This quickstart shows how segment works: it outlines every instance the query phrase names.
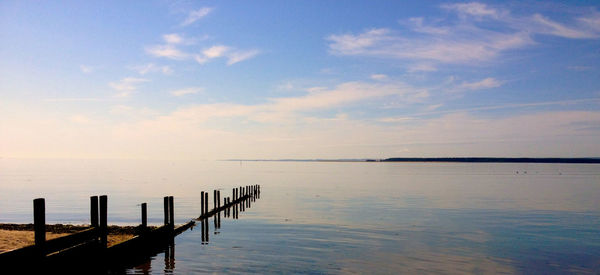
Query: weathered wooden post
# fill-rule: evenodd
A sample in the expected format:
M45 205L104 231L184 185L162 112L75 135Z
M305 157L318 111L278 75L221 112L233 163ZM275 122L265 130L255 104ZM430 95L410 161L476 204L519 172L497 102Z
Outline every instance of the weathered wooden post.
M201 194L201 217L202 215L203 217L206 212L204 206L204 193L206 192L202 191Z
M213 190L213 209L216 209L217 207L217 190Z
M103 195L99 197L100 201L99 203L100 209L100 234L102 248L107 246L107 236L108 232L107 227L107 195Z
M166 196L163 198L164 208L164 225L167 225L169 222L169 201L168 196Z
M147 228L147 203L142 203L141 206L141 227L144 232Z
M34 238L35 244L42 252L44 247L46 239L45 224L45 198L38 198L33 200L33 204L34 212L33 214L34 218Z
M99 220L98 213L98 196L91 196L90 199L90 221L91 227L98 227L99 223L98 218Z
M174 198L173 196L169 196L169 223L172 229L173 227L174 229Z
M204 203L205 201L205 209L207 214L208 212L208 192L205 193L205 198Z

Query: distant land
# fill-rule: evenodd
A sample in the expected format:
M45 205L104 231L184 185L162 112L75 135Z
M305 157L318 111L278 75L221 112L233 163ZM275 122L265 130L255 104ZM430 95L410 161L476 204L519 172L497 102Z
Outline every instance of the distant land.
M525 157L521 158L499 157L425 157L421 158L417 157L403 157L401 158L373 159L270 159L229 159L225 161L276 161L283 162L287 161L292 162L458 162L465 163L463 162L472 163L579 163L600 164L600 158L596 157L580 158L531 158Z

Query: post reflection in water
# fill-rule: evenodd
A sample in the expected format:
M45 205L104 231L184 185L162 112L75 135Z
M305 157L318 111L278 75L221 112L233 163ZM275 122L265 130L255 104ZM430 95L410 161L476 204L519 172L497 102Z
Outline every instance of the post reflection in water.
M243 189L239 189L234 189L235 193L231 196L236 200L237 192L246 191L244 196L246 196L243 200L235 201L233 204L231 198L225 198L223 202L225 207L221 207L221 205L217 205L217 211L212 215L215 235L220 234L221 224L221 211L224 218L239 219L239 212L244 212L246 207L251 208L251 202L255 202L259 196L259 192L253 192L253 188ZM151 253L156 256L164 252L164 267L163 272L166 274L172 274L176 273L175 268L175 240L174 237L164 244L163 248ZM210 218L203 216L197 220L196 227L199 222L201 233L201 245L208 245L210 232L209 229ZM149 259L147 262L136 265L127 271L137 274L149 274L153 273L152 266L152 259ZM208 201L205 196L204 204ZM207 214L207 212L207 206L204 210ZM231 213L233 209L233 216Z
M173 274L173 272L175 268L175 248L174 239L172 239L169 244L167 248L165 249L164 258L165 265L164 270L165 274Z

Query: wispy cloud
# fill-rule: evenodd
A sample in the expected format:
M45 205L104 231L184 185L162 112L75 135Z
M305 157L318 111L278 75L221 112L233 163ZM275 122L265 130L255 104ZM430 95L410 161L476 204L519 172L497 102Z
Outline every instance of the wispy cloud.
M464 3L448 4L442 5L442 9L443 8L456 11L460 15L466 16L464 15L479 17L487 17L498 18L501 14L505 13L489 6L485 4L476 2L471 2L469 3Z
M174 90L170 92L173 96L177 96L177 97L186 95L191 94L196 94L204 90L203 89L202 87L190 87L188 88L181 89L177 90Z
M578 26L568 26L552 20L544 16L539 14L535 14L532 18L532 23L538 23L533 27L537 27L536 31L543 34L547 34L567 38L577 39L594 38L598 38L600 35L600 30L593 28L594 24L587 28L582 28L581 24ZM585 19L582 19L583 22L586 22Z
M403 30L396 30L388 28L372 28L356 34L334 34L327 37L330 54L345 55L366 56L390 59L403 59L420 61L444 63L477 64L481 62L493 60L505 52L535 45L534 35L550 35L572 39L591 39L600 37L600 16L596 12L576 18L569 24L558 22L539 14L518 17L513 15L507 10L495 8L483 3L474 2L443 5L441 7L459 16L461 20L452 20L448 18L435 18L429 23L426 18L418 17L408 19L403 25L407 28Z
M183 42L184 40L182 36L178 34L172 33L174 34L167 34L163 35L163 39L164 39L166 43L171 44L179 44Z
M374 102L389 98L410 101L415 97L420 97L421 90L413 88L405 84L396 82L385 83L347 82L331 88L318 87L307 89L304 95L292 97L285 97L271 98L262 104L249 105L229 103L203 104L181 108L174 115L179 119L188 121L193 120L199 123L212 118L227 118L242 117L247 120L264 123L271 122L293 121L302 118L296 114L326 110L362 103ZM183 89L179 91L182 95L194 90Z
M153 63L143 64L145 65L134 66L130 68L142 75L144 75L150 73L154 73L159 72L168 75L173 73L173 69L169 66L159 66Z
M203 64L213 59L220 58L222 57L227 58L227 65L232 65L239 62L252 58L259 54L259 50L238 50L232 47L221 45L215 45L204 50L199 54L195 55L194 58L198 63Z
M357 55L378 57L383 58L425 60L447 63L467 63L475 61L486 61L496 57L501 52L533 44L533 42L527 33L513 33L507 34L496 32L490 32L479 29L456 31L458 33L445 37L431 37L407 38L387 29L373 29L357 35L348 34L344 35L332 35L328 37L330 52L337 55Z
M232 65L257 56L260 52L259 50L255 49L244 50L229 46L217 44L204 49L200 53L194 54L192 52L189 48L190 45L194 45L195 41L185 38L179 34L165 34L163 37L165 44L149 46L145 48L146 53L156 57L161 57L176 60L187 60L192 59L201 64L207 63L211 60L219 58L227 58L227 65Z
M376 80L383 80L388 78L388 76L384 74L372 74L370 77L371 79Z
M186 59L190 55L184 52L183 52L173 45L168 44L166 45L157 45L151 46L146 48L146 52L151 55L157 57L163 57L171 59L180 60Z
M478 90L494 88L502 86L502 82L494 78L490 77L478 81L474 82L465 82L461 83L458 87L459 90Z
M150 81L149 80L141 78L127 77L128 78L124 78L117 82L111 82L110 81L109 86L119 92L121 92L114 96L119 97L126 97L130 95L130 94L138 89L139 84L146 82Z
M181 26L186 26L191 24L197 21L211 13L214 9L215 8L208 7L204 7L197 10L194 10L189 12L187 17L181 24Z
M227 65L232 65L236 63L241 62L254 57L259 54L259 50L240 50L238 51L234 51L229 54L228 53L227 59L228 57Z

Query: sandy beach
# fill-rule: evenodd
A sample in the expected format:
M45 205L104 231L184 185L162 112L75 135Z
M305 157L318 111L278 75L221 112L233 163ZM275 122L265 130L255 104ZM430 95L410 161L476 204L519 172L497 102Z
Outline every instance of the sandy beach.
M33 224L0 224L0 253L20 248L34 244L34 237ZM132 226L109 226L108 246L111 246L129 239L135 236L136 227ZM48 240L68 235L89 228L88 226L76 225L71 225L55 224L53 225L46 225L46 239Z

